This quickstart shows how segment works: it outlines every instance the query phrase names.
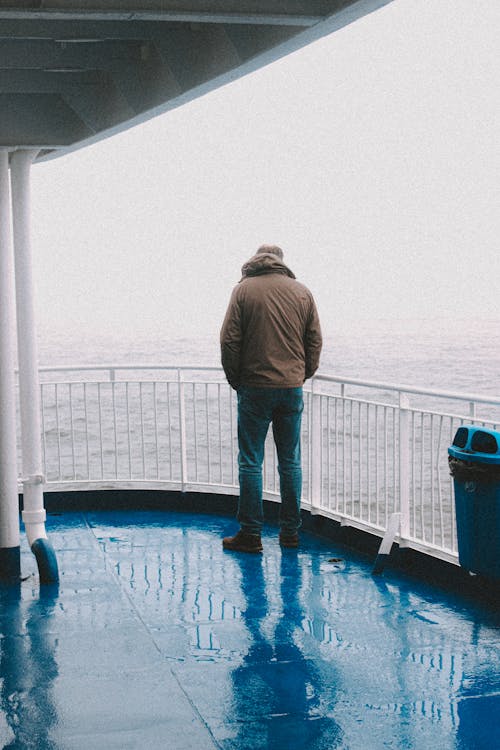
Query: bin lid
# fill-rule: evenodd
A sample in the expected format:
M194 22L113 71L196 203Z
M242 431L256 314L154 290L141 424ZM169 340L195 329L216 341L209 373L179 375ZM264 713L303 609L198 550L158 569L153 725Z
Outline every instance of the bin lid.
M454 437L453 444L448 449L448 454L453 457L467 462L500 465L500 432L481 427L477 427L469 425L459 427Z

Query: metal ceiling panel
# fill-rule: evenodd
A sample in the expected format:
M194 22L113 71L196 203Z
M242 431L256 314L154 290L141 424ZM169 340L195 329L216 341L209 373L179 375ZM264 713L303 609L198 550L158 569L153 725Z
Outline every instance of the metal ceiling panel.
M0 149L36 148L43 159L81 147L162 113L256 69L387 4L393 0L16 0L0 0Z

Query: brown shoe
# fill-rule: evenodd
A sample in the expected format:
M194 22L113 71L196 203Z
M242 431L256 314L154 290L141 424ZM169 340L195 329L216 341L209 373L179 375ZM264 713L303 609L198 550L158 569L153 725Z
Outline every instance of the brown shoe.
M223 538L223 549L252 553L258 553L262 552L263 548L260 534L254 534L245 532L241 529L235 536Z
M280 532L279 537L279 542L281 547L290 548L297 548L299 545L299 535L297 532L293 533L287 532Z

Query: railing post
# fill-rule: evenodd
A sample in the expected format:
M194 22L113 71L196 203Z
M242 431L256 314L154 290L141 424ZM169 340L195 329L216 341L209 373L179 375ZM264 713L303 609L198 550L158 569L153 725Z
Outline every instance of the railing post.
M409 426L410 408L409 398L406 393L400 392L399 395L399 492L400 532L401 539L408 539L410 531L410 441Z
M179 368L177 371L178 381L179 422L180 440L181 466L181 489L184 493L187 482L187 462L186 433L186 420L185 397L185 384L182 378L182 372Z
M315 392L316 381L313 377L311 384L311 399L309 439L310 457L309 462L310 476L309 478L311 514L315 514L320 508L321 504L321 401L321 396Z

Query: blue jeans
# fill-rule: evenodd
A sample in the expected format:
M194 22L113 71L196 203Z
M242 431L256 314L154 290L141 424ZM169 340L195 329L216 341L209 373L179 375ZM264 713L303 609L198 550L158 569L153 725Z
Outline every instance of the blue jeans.
M265 441L270 422L273 427L273 435L278 457L278 468L280 479L281 506L280 511L280 528L285 533L295 533L301 524L300 507L302 480L300 436L302 412L304 407L302 388L265 388L242 386L238 390L238 431L239 453L238 458L240 493L237 517L242 529L249 533L260 534L263 523L262 474Z

